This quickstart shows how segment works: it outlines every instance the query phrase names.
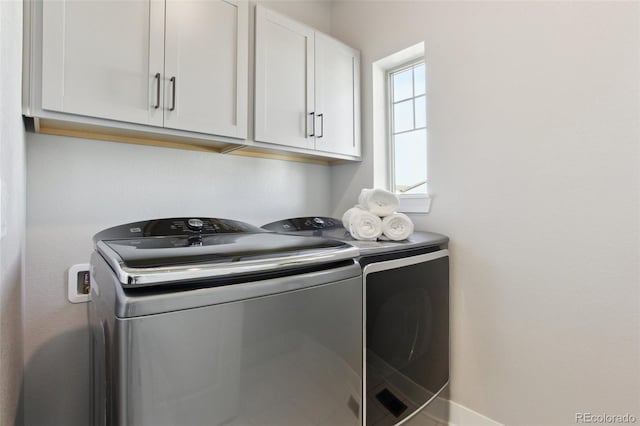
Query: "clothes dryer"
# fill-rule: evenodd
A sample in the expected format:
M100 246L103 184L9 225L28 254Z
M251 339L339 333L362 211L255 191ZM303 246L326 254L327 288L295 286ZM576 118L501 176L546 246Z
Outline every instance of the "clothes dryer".
M357 260L362 269L364 300L363 358L365 367L365 425L370 426L401 424L425 407L447 388L449 377L449 265L448 238L444 235L427 232L415 232L406 241L359 241L352 238L339 219L327 217L300 217L273 222L263 226L266 230L302 236L317 236L343 241L359 249L360 255Z

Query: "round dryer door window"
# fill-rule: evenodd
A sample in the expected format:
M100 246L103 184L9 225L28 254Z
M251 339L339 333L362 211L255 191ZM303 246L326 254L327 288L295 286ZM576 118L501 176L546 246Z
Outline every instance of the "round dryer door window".
M390 366L397 370L401 370L410 365L413 360L423 356L428 351L431 339L433 322L432 315L433 309L430 297L426 290L418 288L409 288L404 291L393 295L387 300L379 300L371 324L369 349L376 355L387 362Z

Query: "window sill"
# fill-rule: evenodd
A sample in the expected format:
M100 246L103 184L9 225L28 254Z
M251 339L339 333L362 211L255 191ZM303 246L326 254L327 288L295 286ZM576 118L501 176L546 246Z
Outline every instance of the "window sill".
M431 198L426 194L399 194L398 197L400 202L399 205L399 211L403 213L427 213L430 211L431 203Z

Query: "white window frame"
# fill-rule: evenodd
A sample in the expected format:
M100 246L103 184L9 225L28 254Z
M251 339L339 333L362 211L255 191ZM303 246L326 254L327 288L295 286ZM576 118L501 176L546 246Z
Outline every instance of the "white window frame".
M418 43L379 59L373 62L371 70L372 86L372 146L373 178L371 183L374 187L392 189L390 182L391 176L389 154L390 148L389 141L390 129L389 114L388 73L404 65L417 62L421 60L425 61L428 80L428 62L426 58L424 41ZM404 213L419 214L429 213L432 195L426 194L399 194L400 204L399 211ZM427 191L431 190L431 179L428 175L428 184Z
M393 75L422 64L426 65L424 56L420 56L397 66L387 69L386 73L387 99L386 97L387 119L387 172L389 189L397 195L400 201L400 211L406 213L428 213L430 209L431 201L429 194L429 182L428 175L425 183L427 188L425 193L415 194L395 193L395 173L394 144L394 118ZM413 120L415 126L415 99L423 95L416 96L413 92L411 97L403 100L404 101L409 99L413 100L414 106L414 115ZM423 127L410 129L412 131L422 129L427 129L428 123ZM427 93L425 90L425 104L427 99ZM412 87L416 86L414 81Z

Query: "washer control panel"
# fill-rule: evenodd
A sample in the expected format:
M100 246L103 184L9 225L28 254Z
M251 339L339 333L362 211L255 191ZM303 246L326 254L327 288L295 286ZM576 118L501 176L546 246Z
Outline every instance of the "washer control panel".
M94 236L94 241L132 238L151 237L174 236L185 236L216 234L233 233L248 233L265 232L264 230L249 224L243 222L225 219L213 218L191 217L189 218L170 218L145 221L126 224L107 229L99 233Z
M305 217L288 219L270 223L261 228L277 232L293 232L302 231L325 230L334 229L343 227L342 223L339 219L328 217L321 217L318 216L314 217Z

